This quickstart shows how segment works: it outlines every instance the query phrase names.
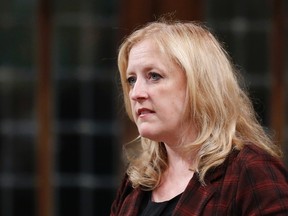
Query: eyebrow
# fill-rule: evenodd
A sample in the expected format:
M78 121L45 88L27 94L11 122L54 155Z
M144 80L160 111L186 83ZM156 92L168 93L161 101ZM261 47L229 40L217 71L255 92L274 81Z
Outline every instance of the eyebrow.
M151 64L149 65L145 65L142 69L141 67L141 71L145 71L144 72L156 69L157 70L162 70L158 67L156 67ZM127 67L126 74L126 75L133 74L135 74L134 70L128 71L128 69Z

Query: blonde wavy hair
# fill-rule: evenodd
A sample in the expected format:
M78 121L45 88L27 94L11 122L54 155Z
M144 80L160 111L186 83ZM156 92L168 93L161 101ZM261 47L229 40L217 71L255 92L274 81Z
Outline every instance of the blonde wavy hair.
M150 23L135 31L124 40L119 50L118 63L126 111L131 120L133 121L132 113L129 98L129 86L127 82L126 72L129 59L129 52L134 45L144 40L148 39L154 41L163 53L164 53L185 72L187 79L187 93L188 97L186 101L185 113L185 117L190 123L195 125L198 131L197 137L194 142L181 146L184 153L188 155L197 152L197 157L193 159L197 162L198 166L193 168L198 174L201 183L205 185L205 175L210 168L216 167L223 163L228 154L234 149L241 150L244 145L251 144L256 145L276 157L281 157L281 150L273 144L258 121L251 103L247 95L240 87L236 70L231 61L229 56L218 41L210 32L206 27L198 23L191 22L169 21L162 20ZM158 186L160 182L162 174L168 166L166 150L164 144L143 137L139 137L129 144L125 145L125 149L128 162L128 166L127 173L132 184L135 188L140 186L143 190L152 190Z

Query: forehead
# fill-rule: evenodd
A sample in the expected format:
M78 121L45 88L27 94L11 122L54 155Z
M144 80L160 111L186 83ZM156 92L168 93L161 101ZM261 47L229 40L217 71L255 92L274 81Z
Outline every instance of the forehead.
M147 39L138 42L131 47L129 54L129 59L130 61L131 57L137 57L138 55L142 55L154 53L160 53L160 50L156 43L151 40Z
M165 62L165 64L169 64L172 62L168 60L168 56L163 52L161 50L158 45L154 41L147 39L142 41L141 41L132 46L129 53L128 58L128 66L127 71L135 70L134 66L135 67L144 66L154 65L153 64L161 65L162 62Z
M159 72L168 77L174 77L177 81L177 79L181 79L186 80L186 75L185 70L183 70L181 66L174 61L170 56L159 47L157 43L151 40L147 39L136 44L131 48L129 55L127 69L124 75L125 79L129 74L134 74L140 72L146 72L151 70L155 70L155 72Z

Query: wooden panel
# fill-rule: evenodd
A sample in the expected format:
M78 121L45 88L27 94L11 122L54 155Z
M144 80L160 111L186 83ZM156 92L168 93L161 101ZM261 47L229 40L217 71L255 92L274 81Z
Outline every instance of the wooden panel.
M119 27L120 25L119 34L120 40L126 35L128 34L139 25L142 25L147 22L152 20L153 9L154 1L152 0L122 0L120 4L120 14Z
M129 33L138 26L150 21L154 21L163 15L168 13L174 15L175 18L183 20L203 20L203 9L204 5L203 1L199 0L180 0L176 1L172 0L140 0L136 1L130 0L122 0L120 6L120 19L119 23L120 29L120 38Z
M51 47L51 7L49 0L39 0L38 17L37 36L38 72L37 104L37 119L38 129L37 152L36 150L37 158L37 187L38 215L41 216L53 216L52 187L52 166L53 162L52 155L52 129L51 125L52 121L52 97L51 99L52 92L51 85L52 87L51 72L51 55L50 51Z
M285 49L284 51L285 43L285 27L284 4L284 0L274 0L272 3L272 35L271 58L272 73L271 76L272 83L271 98L271 127L275 130L276 134L276 139L280 145L284 143L285 114Z
M203 20L203 7L204 1L200 0L176 0L178 1L172 0L158 0L157 3L157 8L156 12L158 16L160 15L169 13L174 14L175 17L181 20Z

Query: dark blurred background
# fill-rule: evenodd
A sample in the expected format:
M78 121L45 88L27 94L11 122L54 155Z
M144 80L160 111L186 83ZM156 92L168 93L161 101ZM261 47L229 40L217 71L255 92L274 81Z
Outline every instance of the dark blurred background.
M163 14L171 13L175 18L187 20L197 20L206 23L223 43L243 76L257 112L267 130L273 133L277 144L282 146L286 156L288 153L287 79L288 75L287 47L288 5L286 0L139 0L53 0L11 0L0 2L0 216L102 216L109 215L110 206L121 178L123 169L121 152L122 144L135 136L135 129L127 119L124 112L119 89L116 60L118 47L124 36L137 26L156 19Z

